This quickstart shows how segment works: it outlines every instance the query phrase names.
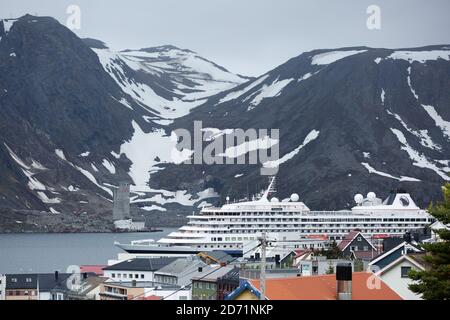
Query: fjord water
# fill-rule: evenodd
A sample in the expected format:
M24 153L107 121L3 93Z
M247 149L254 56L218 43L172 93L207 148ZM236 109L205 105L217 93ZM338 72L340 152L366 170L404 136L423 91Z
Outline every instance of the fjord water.
M142 239L153 239L158 240L174 230L169 228L160 232L144 233L101 233L55 234L0 234L0 274L15 273L28 273L53 272L57 270L64 273L69 265L78 265L107 264L108 259L117 259L117 254L124 251L114 245L115 240L122 243L129 243L130 241Z

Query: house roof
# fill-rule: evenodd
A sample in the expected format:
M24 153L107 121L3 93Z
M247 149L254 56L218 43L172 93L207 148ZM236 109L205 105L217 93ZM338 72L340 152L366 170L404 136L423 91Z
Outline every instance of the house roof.
M160 258L137 258L124 261L118 263L107 267L103 268L103 270L132 271L155 271L160 269L178 259L174 257L162 257Z
M80 273L93 273L97 275L103 275L103 269L108 266L106 265L84 265L80 266Z
M381 275L385 273L400 263L406 260L407 261L408 261L415 266L420 270L425 270L425 266L424 266L417 261L415 260L411 257L407 255L403 255L376 273L377 275Z
M214 261L218 263L228 263L235 259L227 253L223 251L218 250L214 250L214 251L207 252L203 252L199 253L199 256L207 257Z
M58 278L55 277L55 273L47 273L45 274L12 274L6 275L6 289L35 289L39 288L40 291L49 291L58 288L65 287L66 280L67 280L71 274L58 273Z
M255 287L254 287L250 281L243 281L240 286L233 291L225 297L225 300L233 300L243 292L243 291L247 290L251 291L259 300L261 294L259 290Z
M175 260L168 264L157 270L157 274L162 274L167 275L178 276L190 271L191 270L197 269L200 267L204 267L208 265L202 261L198 258L191 259L187 258L176 258Z
M268 299L273 300L337 300L336 275L322 275L320 276L311 276L291 278L271 279L266 279L266 295ZM352 300L402 300L402 298L390 288L379 278L381 286L380 288L372 289L367 285L371 277L377 277L371 273L363 272L355 272L352 277ZM259 280L249 280L250 284L259 291Z
M405 241L395 247L390 250L383 253L375 257L369 264L369 265L373 265L400 249L401 247L405 247L405 246L411 249L416 252L420 252L423 250L421 250L415 246Z
M37 289L37 281L38 275L36 274L9 274L7 275L6 276L6 289Z
M376 250L376 249L370 241L358 230L353 230L343 237L345 238L343 239L342 239L338 245L338 248L342 251L344 251L353 241L356 237L360 236L364 238L372 247L372 248Z
M303 256L307 254L313 252L309 249L297 249L299 250L294 250L295 254L294 258L298 258Z

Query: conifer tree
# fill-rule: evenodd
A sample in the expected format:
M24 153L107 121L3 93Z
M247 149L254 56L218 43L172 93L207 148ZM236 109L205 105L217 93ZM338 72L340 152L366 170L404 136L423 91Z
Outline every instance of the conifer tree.
M432 300L446 300L450 299L450 230L443 229L437 231L439 237L442 241L429 244L424 244L423 247L427 252L425 260L430 266L424 271L412 270L408 276L412 279L417 281L409 286L412 291L418 294L422 294L423 299ZM431 204L428 211L432 215L439 221L445 225L450 224L450 184L446 184L443 188L443 192L444 200L434 205Z

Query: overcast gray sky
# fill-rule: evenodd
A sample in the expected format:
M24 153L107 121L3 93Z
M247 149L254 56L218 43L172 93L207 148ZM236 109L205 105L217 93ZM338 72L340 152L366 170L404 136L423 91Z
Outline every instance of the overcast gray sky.
M43 0L0 0L0 17L16 17L26 13L53 16L65 25L68 17L66 10L69 5L79 5L81 9L81 29L75 32L80 36L100 39L116 49L133 49L168 44L190 49L236 73L254 76L261 74L305 51L314 49L361 45L390 48L419 46L434 44L450 44L450 0L239 0ZM366 26L368 5L378 5L381 10L381 30L369 30Z

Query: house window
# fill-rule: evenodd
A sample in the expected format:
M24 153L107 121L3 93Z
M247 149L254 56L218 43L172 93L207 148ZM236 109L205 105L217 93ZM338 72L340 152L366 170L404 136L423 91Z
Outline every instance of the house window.
M32 279L30 278L26 278L26 282L29 283L33 282L32 281Z
M359 236L357 239L358 242L362 241L362 237Z
M368 249L369 251L368 246L364 246L363 250L364 248L364 251L368 251Z
M412 267L406 266L405 267L401 267L401 278L408 278L408 273L410 272L411 268Z
M113 273L111 274L112 278L115 278L115 273Z
M13 278L10 280L14 283L17 283L17 278Z

